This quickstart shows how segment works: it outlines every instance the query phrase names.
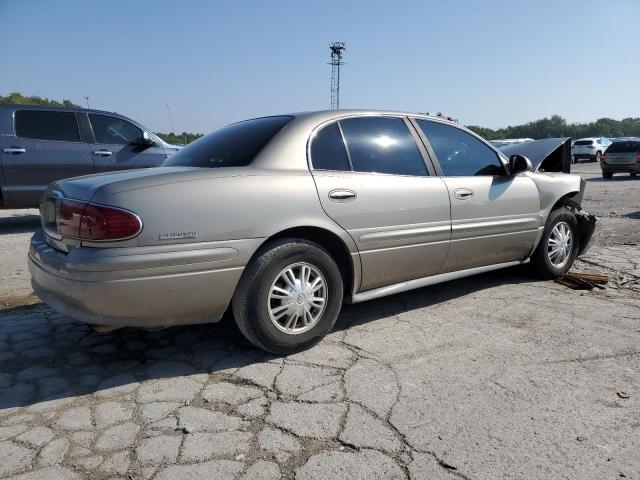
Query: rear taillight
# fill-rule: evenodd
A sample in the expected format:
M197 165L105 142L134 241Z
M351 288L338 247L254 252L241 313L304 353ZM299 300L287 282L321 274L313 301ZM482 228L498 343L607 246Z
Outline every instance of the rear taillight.
M640 164L640 150L637 154L636 161L637 164Z
M135 236L142 230L142 224L140 218L131 212L122 209L89 203L67 199L61 199L58 204L57 221L57 233L64 236L89 241L114 241L127 239Z

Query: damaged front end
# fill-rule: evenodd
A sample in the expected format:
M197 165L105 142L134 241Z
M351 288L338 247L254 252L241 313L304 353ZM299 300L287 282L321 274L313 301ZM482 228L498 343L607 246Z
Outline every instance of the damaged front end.
M534 171L570 173L571 163L571 138L550 138L512 145L502 148L500 151L508 157L512 155L521 155L527 157L531 162Z
M579 203L567 198L566 202L567 206L571 209L575 216L578 223L578 235L580 239L580 243L578 251L578 256L584 254L591 247L593 236L600 226L598 219L594 214L584 211Z

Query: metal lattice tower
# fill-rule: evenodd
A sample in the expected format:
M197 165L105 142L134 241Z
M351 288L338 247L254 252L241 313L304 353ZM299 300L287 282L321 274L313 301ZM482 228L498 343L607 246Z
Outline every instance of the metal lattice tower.
M334 42L329 44L331 52L331 60L330 64L332 68L331 77L331 109L339 109L340 103L340 68L344 63L342 59L346 45L344 42Z

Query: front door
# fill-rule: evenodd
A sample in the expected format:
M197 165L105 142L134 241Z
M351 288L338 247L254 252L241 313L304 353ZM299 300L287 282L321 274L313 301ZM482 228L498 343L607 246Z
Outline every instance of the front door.
M478 138L455 126L436 121L417 119L416 123L425 135L441 169L442 178L447 186L451 203L452 233L450 250L442 272L447 272L525 259L530 253L536 240L541 220L539 194L534 182L524 174L510 176L496 152Z
M143 136L143 130L134 124L119 117L102 114L89 114L88 116L96 142L91 144L94 164L94 171L98 173L110 171L152 167L158 166L164 162L166 158L165 152L161 145L157 143L152 146L145 146L138 142Z
M446 258L450 235L450 203L446 187L441 178L432 175L432 167L426 164L423 152L418 146L415 135L401 117L358 117L346 119L327 125L314 136L311 146L312 171L322 206L329 216L352 236L358 248L362 266L362 280L359 291L367 291L375 288L439 273Z
M5 137L2 144L2 165L8 197L11 205L18 207L38 207L40 199L49 184L56 180L88 174L92 173L93 168L89 146L81 139L75 113L66 111L25 109L15 111L15 137Z

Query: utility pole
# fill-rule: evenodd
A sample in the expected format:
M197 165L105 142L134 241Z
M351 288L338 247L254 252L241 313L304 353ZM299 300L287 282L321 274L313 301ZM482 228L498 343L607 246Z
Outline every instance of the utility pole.
M342 60L343 55L346 48L346 43L342 42L334 42L329 44L331 52L331 61L328 63L332 66L331 81L331 109L339 109L340 105L340 67L345 64Z
M171 129L171 133L174 133L175 135L175 131L172 119L171 111L168 102L166 105L169 117Z
M88 109L90 109L89 100L89 96L84 96L85 100L86 100L87 108Z

